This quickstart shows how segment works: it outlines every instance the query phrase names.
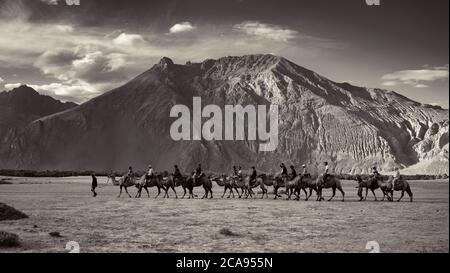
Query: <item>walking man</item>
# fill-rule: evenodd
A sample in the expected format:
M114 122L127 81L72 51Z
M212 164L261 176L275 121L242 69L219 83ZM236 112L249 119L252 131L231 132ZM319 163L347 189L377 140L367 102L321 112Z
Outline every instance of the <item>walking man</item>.
M92 178L91 191L93 193L93 197L96 197L97 195L96 191L94 190L96 189L98 185L96 176L94 175L96 174L92 174Z

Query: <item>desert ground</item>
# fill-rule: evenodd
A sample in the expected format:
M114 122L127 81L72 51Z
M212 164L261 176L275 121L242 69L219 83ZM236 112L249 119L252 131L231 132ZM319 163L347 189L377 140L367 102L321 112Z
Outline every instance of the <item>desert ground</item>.
M68 252L65 245L70 241L76 241L80 247L80 252L370 252L365 248L368 241L377 241L381 252L449 252L449 180L425 181L410 181L415 200L411 204L406 193L403 202L374 202L370 192L367 202L358 202L354 181L343 181L346 194L346 202L340 202L339 192L333 202L302 201L295 201L273 200L273 195L269 195L269 199L221 199L223 188L213 184L214 198L206 200L196 199L175 199L172 192L170 199L154 199L156 188L150 189L151 199L144 193L141 199L130 198L125 195L117 199L119 188L106 183L106 177L99 177L98 197L93 198L90 193L90 177L52 178L1 178L13 183L0 186L0 201L16 208L27 214L30 218L13 221L0 221L0 230L14 233L20 236L22 246L14 248L0 248L0 252ZM202 188L197 188L193 191L200 196L204 193ZM61 237L49 236L50 232L59 232ZM130 194L134 195L136 188L129 188ZM325 197L331 196L330 190L325 190ZM183 189L177 188L180 197ZM381 191L376 192L381 198Z

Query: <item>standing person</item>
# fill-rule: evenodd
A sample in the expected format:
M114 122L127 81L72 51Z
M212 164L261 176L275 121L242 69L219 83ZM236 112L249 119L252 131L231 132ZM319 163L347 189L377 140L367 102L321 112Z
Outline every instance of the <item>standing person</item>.
M297 173L293 165L290 166L291 172L291 180L295 179L297 177Z
M96 197L97 195L96 191L94 190L96 189L98 185L96 176L94 175L96 174L92 174L92 178L91 191L93 193L93 197Z

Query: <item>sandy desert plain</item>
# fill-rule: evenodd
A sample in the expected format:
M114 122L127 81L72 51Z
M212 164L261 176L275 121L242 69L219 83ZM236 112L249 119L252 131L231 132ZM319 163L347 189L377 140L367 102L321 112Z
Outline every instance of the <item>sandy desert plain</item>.
M406 194L402 202L374 202L370 192L367 201L358 203L356 192L357 181L343 181L346 201L341 203L339 193L332 202L304 201L304 195L301 201L273 200L273 195L269 195L269 199L222 199L223 188L213 184L214 198L206 200L198 199L175 199L172 192L170 199L155 199L156 189L150 188L151 199L144 193L142 199L130 198L125 195L117 199L119 188L107 183L106 177L99 177L98 197L93 198L90 191L91 177L45 178L16 178L0 177L11 184L0 185L0 201L27 214L29 218L12 221L0 221L0 230L18 234L22 245L14 248L0 248L0 252L68 252L65 245L70 241L78 242L81 252L268 252L370 252L366 248L367 241L377 241L381 252L449 252L449 180L419 181L410 181L415 200L411 204ZM202 188L197 188L193 191L200 196L204 193ZM50 232L59 232L61 237L49 236ZM130 195L134 195L136 188L129 188ZM325 197L331 196L330 190L325 190ZM180 197L183 189L176 188ZM395 192L395 198L401 193ZM381 198L381 191L376 192Z

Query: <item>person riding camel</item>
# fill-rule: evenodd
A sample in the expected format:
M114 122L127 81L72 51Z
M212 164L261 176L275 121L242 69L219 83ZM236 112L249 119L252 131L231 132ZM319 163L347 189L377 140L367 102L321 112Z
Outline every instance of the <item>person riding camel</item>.
M394 187L395 187L396 184L398 184L398 182L401 178L401 174L400 173L399 168L396 167L395 169L396 173L394 174L392 182Z
M250 177L250 184L254 182L257 178L257 172L255 167L253 165L252 168L252 173Z
M373 172L373 178L377 180L382 180L382 177L380 173L378 172L377 167L374 167L372 168Z
M149 164L148 168L146 176L145 175L146 180L151 180L154 176L154 171L151 164L150 166Z
M303 172L302 170L302 175L306 175L307 173L306 165L304 163L302 166Z
M290 166L291 172L291 180L295 179L297 177L297 173L293 165Z
M288 172L286 167L283 162L282 164L281 162L280 168L281 166L281 177L284 178L282 177L286 177L288 176Z
M240 165L239 168L237 176L239 179L240 180L242 180L243 175L242 171L242 167Z
M323 182L325 183L330 175L329 174L329 167L328 162L324 162L325 167L325 171L323 175Z
M173 176L176 177L181 176L181 171L179 169L178 165L174 165L174 171Z
M173 175L174 179L178 179L182 177L182 175L177 165L174 165L174 171Z
M134 176L134 173L132 167L130 166L128 170L128 172L125 177L125 180L124 181L126 182Z
M238 175L238 171L236 167L237 166L233 166L233 176L237 177Z
M196 180L198 177L199 179L202 174L202 171L201 164L198 164L197 169L196 167L193 177L194 184Z

